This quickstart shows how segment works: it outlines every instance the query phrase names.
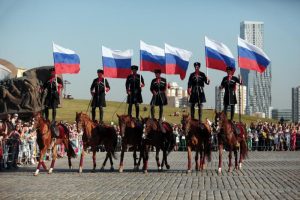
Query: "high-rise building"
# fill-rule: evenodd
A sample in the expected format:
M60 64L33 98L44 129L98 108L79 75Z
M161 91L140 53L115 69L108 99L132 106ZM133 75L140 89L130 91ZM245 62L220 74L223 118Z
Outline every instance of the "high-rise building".
M292 110L290 109L273 109L272 112L272 118L277 120L280 121L281 119L285 121L291 121L292 119Z
M300 122L300 86L297 87L293 88L292 89L292 121L295 122Z
M246 114L251 115L262 112L265 113L265 116L269 116L269 110L271 107L271 66L268 66L264 73L260 74L261 73L251 70L241 69L241 73L244 83L247 88L247 99ZM240 23L240 37L250 43L262 49L263 49L264 35L264 22L244 21Z
M239 87L238 85L236 92L237 103L235 106L235 113L239 113L239 102L241 99L241 105L240 103L241 109L241 114L245 114L246 109L247 97L246 92L248 87L240 85L242 86ZM218 86L216 86L215 89L215 109L218 111L222 111L224 107L223 102L224 95L225 91L224 90L220 90ZM228 110L230 110L230 107L228 107ZM240 93L239 91L240 88Z

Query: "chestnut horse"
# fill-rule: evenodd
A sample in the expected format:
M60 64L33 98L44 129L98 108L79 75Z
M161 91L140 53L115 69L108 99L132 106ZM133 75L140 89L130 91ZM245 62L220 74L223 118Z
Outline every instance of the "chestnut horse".
M247 154L248 153L246 139L247 141L247 134L246 129L244 124L240 123L236 124L236 129L240 132L239 134L235 133L235 130L233 126L232 122L228 121L225 113L223 112L216 112L215 119L215 123L218 124L219 128L218 138L219 156L219 160L218 173L221 174L222 166L222 157L224 145L229 148L229 167L228 172L232 172L232 164L231 160L232 156L232 151L234 152L235 160L235 169L237 170L242 168L242 163L245 158L246 158ZM238 149L240 152L239 165L238 163Z
M58 144L62 144L64 145L67 152L69 168L71 169L72 168L71 157L76 157L76 155L71 142L69 138L69 132L66 126L61 123L57 125L56 125L59 131L59 135L55 142L53 146L51 147L52 139L52 134L50 128L50 121L48 120L43 119L43 118L39 112L35 117L35 126L37 134L37 143L39 147L40 153L39 159L36 171L34 174L36 177L39 173L40 168L41 164L46 171L48 169L47 168L43 160L47 150L51 148L52 152L52 160L50 168L48 172L50 175L53 171L54 166L57 156L57 146Z
M194 148L196 153L195 156L195 170L198 171L203 170L205 167L205 156L210 163L211 159L211 128L209 124L205 123L199 123L199 120L193 119L188 115L183 115L182 118L182 128L186 137L187 141L188 161L188 168L187 172L189 173L191 172L192 162L192 149ZM198 154L200 154L200 163L198 158L199 158Z
M167 157L169 153L173 150L176 144L176 137L173 133L173 130L171 126L168 122L161 122L161 124L158 123L160 123L157 119L146 118L142 119L142 121L145 126L145 138L143 141L143 148L144 152L143 159L144 163L143 165L143 169L145 173L147 172L150 146L154 146L156 150L156 158L157 166L159 171L162 170L165 164L167 169L170 169L170 166L167 161ZM162 163L160 165L159 158L159 153L162 149L163 153Z
M120 134L122 138L122 145L120 161L119 172L123 172L123 165L124 153L127 149L128 146L132 146L133 148L134 170L138 171L140 164L140 163L142 156L142 144L143 128L143 124L138 122L136 119L128 115L120 115L122 116L117 115L118 117L119 124L120 130ZM137 153L135 153L139 150L140 151L140 155L137 163Z
M115 160L116 158L115 151L117 144L117 134L115 129L111 126L100 124L95 123L91 120L87 114L81 112L79 113L76 112L76 116L77 130L83 129L83 134L82 138L83 144L81 156L80 160L79 173L81 173L82 172L83 162L85 152L89 146L90 146L93 153L93 168L92 172L95 172L96 168L96 152L99 145L104 145L106 152L106 157L102 165L101 170L104 170L104 168L109 157L111 166L110 170L112 171L114 170L112 156Z

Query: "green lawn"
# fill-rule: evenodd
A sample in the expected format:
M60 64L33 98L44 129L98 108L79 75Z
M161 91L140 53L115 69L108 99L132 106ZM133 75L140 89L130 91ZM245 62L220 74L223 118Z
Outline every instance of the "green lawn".
M75 116L76 112L86 112L90 100L74 100L62 99L62 108L57 109L57 120L61 120L71 122L75 121ZM119 114L119 115L127 113L127 103L113 102L109 101L106 108L104 108L104 120L106 124L112 121L117 122L117 117L115 113ZM181 116L171 116L176 112L183 113L183 109L166 106L164 109L164 114L166 121L177 124L180 123ZM249 124L258 120L267 121L273 121L268 119L262 119L250 116L242 115L242 122ZM140 114L142 117L146 117L150 116L150 106L147 104L141 104L140 107ZM212 121L214 118L214 110L204 110L203 115L203 119L208 118ZM99 119L98 109L95 118ZM238 114L235 114L235 120L238 121ZM156 117L158 117L158 106L156 109ZM135 115L135 108L133 105L133 115ZM147 107L147 111L143 111L143 107ZM91 108L89 108L89 113L91 112ZM187 110L189 113L189 108ZM197 116L197 110L196 113ZM50 115L51 117L51 112Z

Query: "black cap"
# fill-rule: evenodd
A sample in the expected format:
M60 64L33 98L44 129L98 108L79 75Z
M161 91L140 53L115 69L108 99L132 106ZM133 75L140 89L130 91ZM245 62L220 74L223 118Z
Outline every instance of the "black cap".
M131 70L138 70L138 66L134 65L132 65L131 68Z
M154 73L158 73L161 74L161 70L160 69L156 69L155 68Z
M98 73L102 73L103 75L104 71L102 69L98 69L97 72Z
M226 69L226 71L233 71L233 68L228 66Z
M199 66L200 68L201 64L200 62L195 62L194 65L194 67Z

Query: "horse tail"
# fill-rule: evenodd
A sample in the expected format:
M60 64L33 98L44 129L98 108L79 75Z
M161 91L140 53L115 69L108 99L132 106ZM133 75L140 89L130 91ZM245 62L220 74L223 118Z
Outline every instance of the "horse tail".
M208 162L212 161L211 160L211 153L212 145L211 138L211 134L212 133L208 132L206 133L206 137L204 141L204 146L205 150L204 148L205 155L207 159Z
M117 145L118 141L118 136L115 129L112 127L110 128L111 132L110 130L111 134L110 132L112 139L112 143L111 154L114 159L117 159L116 152Z
M248 151L247 144L245 140L242 140L240 143L240 147L241 155L243 158L244 160L248 155Z

